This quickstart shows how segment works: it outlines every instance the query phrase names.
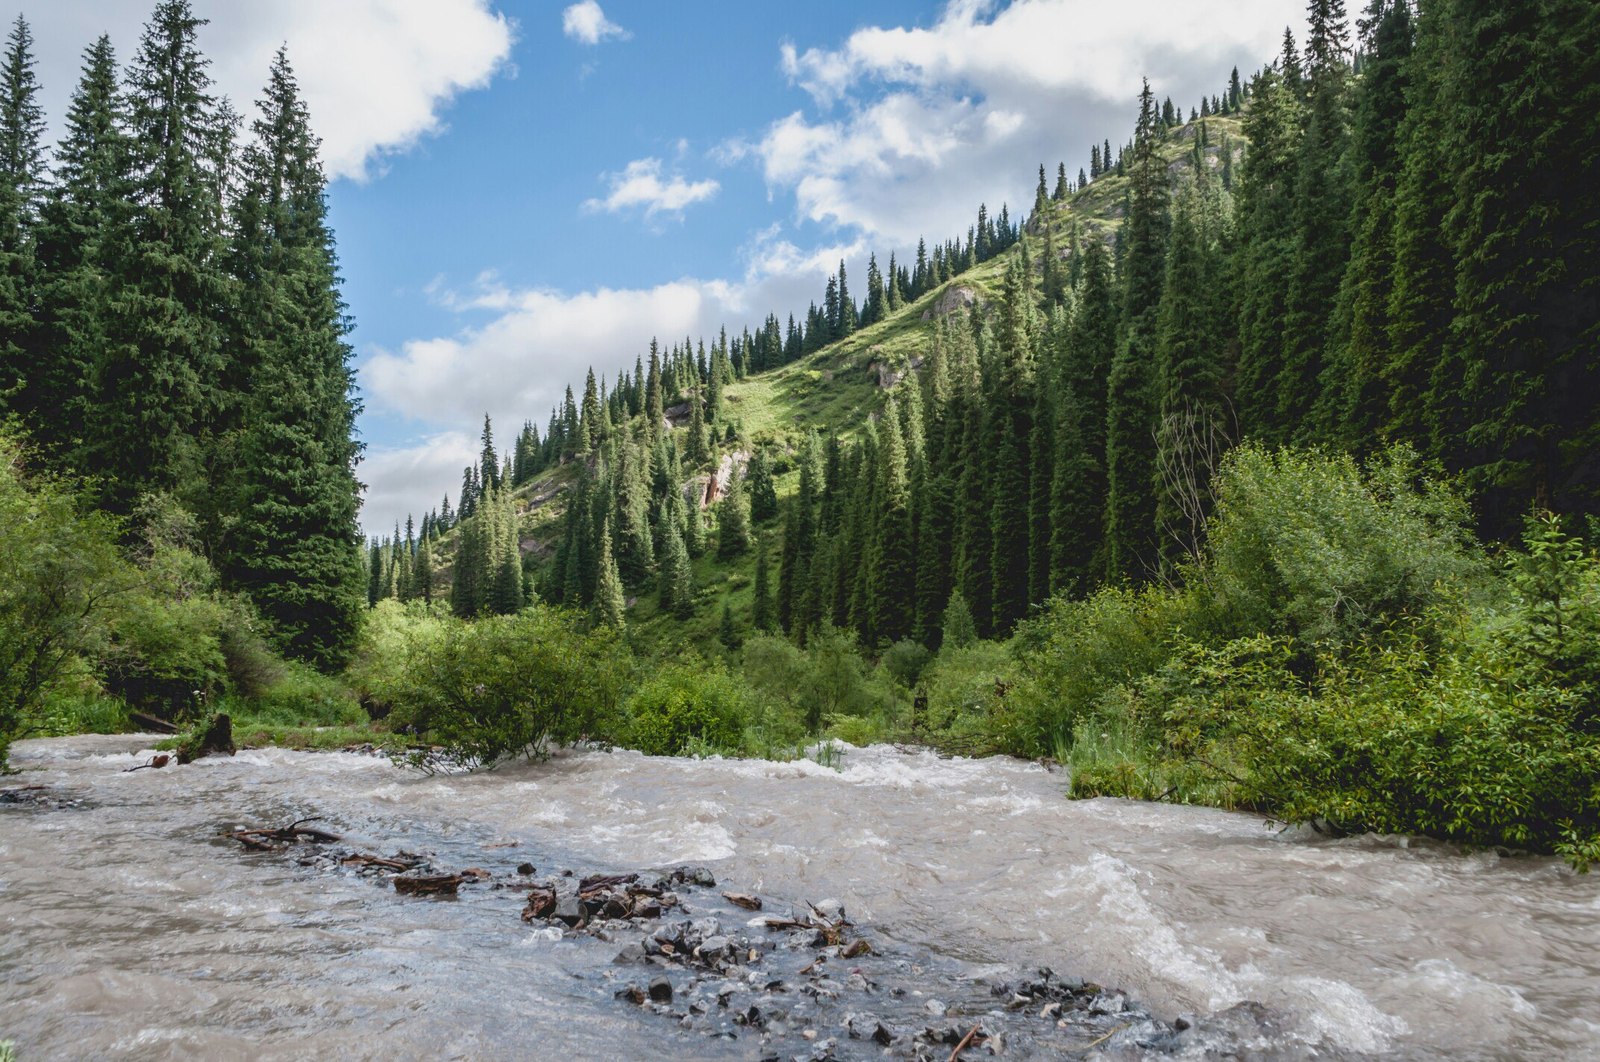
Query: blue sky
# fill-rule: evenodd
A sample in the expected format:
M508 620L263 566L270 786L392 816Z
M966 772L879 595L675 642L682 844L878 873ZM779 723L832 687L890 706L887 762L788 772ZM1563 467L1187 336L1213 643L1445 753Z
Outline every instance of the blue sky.
M1089 143L1127 138L1141 75L1186 108L1222 88L1233 64L1247 72L1275 54L1283 27L1304 22L1299 0L1089 3L1084 0L821 0L803 5L597 0L569 3L526 0L194 0L218 87L242 109L252 106L273 48L286 42L323 138L363 399L365 527L379 533L455 492L487 411L505 444L525 418L542 424L567 383L581 381L586 365L613 377L658 335L671 340L803 310L841 258L863 276L866 254L914 249L918 233L940 240L965 230L980 203L1028 207L1039 163L1086 166ZM151 5L145 0L55 0L46 8L23 7L34 29L49 112L57 122L83 46L104 30L128 57Z

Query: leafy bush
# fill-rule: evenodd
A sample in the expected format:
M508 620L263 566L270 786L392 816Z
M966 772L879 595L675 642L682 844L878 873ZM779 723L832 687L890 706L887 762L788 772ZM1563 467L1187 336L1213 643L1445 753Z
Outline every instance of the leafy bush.
M10 741L61 679L78 668L82 656L104 642L106 616L137 580L115 546L117 527L102 515L83 511L71 491L58 482L28 474L24 449L10 437L0 432L0 768L4 767Z
M1020 715L1019 745L1005 750L1030 757L1048 752L1064 741L1070 741L1080 722L1123 714L1121 700L1107 709L1105 699L1119 697L1118 690L1156 671L1168 658L1175 633L1188 623L1193 598L1161 587L1138 589L1107 588L1082 601L1055 599L1035 618L1020 625L1016 639L1021 677L1013 697Z
M1186 588L1108 589L1083 602L1056 601L1020 629L1015 643L1025 672L1014 697L1021 719L1010 750L1029 753L1052 746L1072 770L1073 794L1166 798L1257 808L1286 820L1338 831L1414 832L1471 843L1560 852L1580 868L1600 858L1600 560L1549 516L1531 520L1522 550L1508 551L1497 573L1466 531L1468 510L1451 488L1418 472L1414 456L1400 450L1362 468L1343 456L1244 447L1224 463L1207 553L1186 572Z
M878 664L901 686L910 689L916 685L924 670L933 658L932 652L925 646L913 640L905 639L895 643L885 650Z
M577 615L537 604L515 615L481 619L473 623L424 617L408 632L397 632L392 620L366 662L369 669L378 655L394 659L397 647L404 653L397 670L383 677L376 687L394 708L389 722L396 729L409 728L442 748L446 755L465 766L490 765L506 755L543 755L550 743L568 743L586 738L607 740L618 732L618 694L629 663L624 649L604 631L585 632ZM424 763L427 757L414 754L412 762ZM375 681L370 669L365 680Z
M925 717L920 720L920 737L941 748L959 752L1022 751L1009 723L1015 717L1010 698L1018 664L1003 644L978 641L959 648L945 645L923 673L922 688L928 701Z
M804 651L783 639L767 635L752 636L743 649L743 671L747 684L765 700L797 720L805 733L818 734L827 719L846 715L863 716L883 709L888 697L870 681L852 633L828 626L812 634Z
M280 678L245 702L238 713L241 725L313 727L357 726L368 722L368 718L350 689L337 679L322 674L304 664L279 662Z
M736 679L697 661L690 663L670 663L657 670L628 700L629 744L651 755L678 755L692 749L698 753L738 751L745 727L751 716L751 702L748 689Z
M1420 616L1450 594L1458 594L1486 576L1487 567L1469 531L1470 511L1463 497L1448 484L1421 472L1414 452L1398 447L1363 467L1347 456L1314 450L1267 450L1252 444L1229 453L1215 480L1217 499L1206 558L1188 580L1199 600L1193 617L1202 627L1187 632L1207 642L1262 633L1288 636L1304 660L1351 643L1400 616Z
M1188 655L1181 666L1188 683L1168 708L1170 751L1226 774L1243 801L1292 822L1309 822L1332 830L1419 833L1481 845L1505 845L1571 854L1600 842L1600 735L1571 725L1583 706L1572 690L1546 678L1532 681L1525 656L1504 638L1477 639L1466 614L1455 617L1459 646L1440 653L1409 630L1361 645L1346 660L1329 656L1315 682L1303 686L1288 669L1286 643L1264 638Z

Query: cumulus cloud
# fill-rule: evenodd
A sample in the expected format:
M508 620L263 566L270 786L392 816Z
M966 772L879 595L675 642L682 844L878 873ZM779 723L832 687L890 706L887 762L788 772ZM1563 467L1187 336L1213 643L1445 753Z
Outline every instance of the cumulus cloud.
M487 410L498 420L544 419L569 383L579 382L590 365L614 379L620 370L630 369L653 335L670 344L687 336L711 336L719 327L758 323L770 312L788 313L818 298L826 279L842 259L859 268L865 249L859 241L801 250L775 226L756 235L739 253L745 267L739 280L683 278L643 288L597 290L569 293L546 289L512 290L494 273L481 274L464 292L451 289L440 279L429 285L428 294L435 302L465 316L492 315L484 324L467 324L454 334L409 341L396 351L376 351L361 366L361 386L374 408L437 423L470 421Z
M449 103L461 93L484 87L508 65L516 25L486 0L281 0L270 4L194 0L195 14L212 21L198 32L200 49L211 60L215 91L230 98L239 112L252 116L275 49L285 44L311 112L313 128L323 141L323 161L330 176L364 180L387 155L405 151L422 138L440 132ZM151 3L61 0L28 12L35 38L39 72L53 136L59 134L67 100L79 74L82 50L102 33L109 33L124 65L135 56Z
M663 180L661 160L653 157L631 161L623 171L604 175L611 188L605 199L588 199L584 205L586 211L619 213L642 207L646 217L653 217L659 213L680 214L686 207L713 198L720 189L720 184L712 179L690 182L676 173Z
M1179 8L1153 0L1094 5L1078 0L951 0L933 25L924 28L864 27L836 48L781 46L780 66L790 81L809 95L817 113L796 112L774 121L756 141L725 145L721 160L755 157L770 187L793 192L797 217L905 242L923 233L938 240L965 230L979 201L1029 208L1037 163L1067 162L1070 172L1087 163L1088 144L1127 137L1141 75L1149 75L1158 96L1170 95L1187 109L1203 94L1219 93L1233 64L1247 72L1273 56L1282 25L1300 21L1300 0L1239 0L1223 18L1205 4Z
M562 15L563 31L566 36L581 43L594 46L608 39L628 39L631 35L627 30L607 18L597 0L584 0L564 8Z
M417 444L409 447L368 449L359 469L359 477L368 485L361 515L362 527L371 535L390 535L396 525L403 527L408 516L420 519L423 514L438 508L447 490L455 505L463 469L478 460L479 446L477 438L462 431L450 431L426 437Z

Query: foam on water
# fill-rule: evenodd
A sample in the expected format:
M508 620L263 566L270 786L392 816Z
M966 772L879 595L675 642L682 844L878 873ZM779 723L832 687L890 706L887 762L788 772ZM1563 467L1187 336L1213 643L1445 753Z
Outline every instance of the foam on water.
M0 950L0 1030L37 1048L26 1053L230 1057L241 1051L240 1027L261 1057L291 1057L309 1027L333 1053L515 1057L531 1038L572 1057L650 1052L626 1018L590 1011L581 1026L552 1028L538 1017L572 1005L564 965L577 953L545 931L488 924L469 902L384 907L382 936L372 936L373 905L395 900L364 881L307 878L291 865L247 856L217 838L225 830L313 816L373 850L434 850L465 861L493 857L607 872L707 862L724 882L797 901L835 897L890 938L984 969L995 963L1044 966L1128 990L1168 1016L1259 1000L1284 1017L1290 1043L1417 1057L1586 1057L1600 1032L1600 875L1580 878L1552 859L1472 853L1403 838L1330 839L1215 810L1107 800L1067 802L1064 776L1026 763L844 746L838 768L815 763L651 758L632 752L561 752L544 764L510 764L492 772L427 777L370 756L261 750L159 771L121 772L149 758L148 738L87 738L18 744L13 759L41 782L83 799L82 810L0 809L0 931L13 946ZM403 1011L423 1016L429 1026L378 1018ZM473 949L496 955L489 980Z

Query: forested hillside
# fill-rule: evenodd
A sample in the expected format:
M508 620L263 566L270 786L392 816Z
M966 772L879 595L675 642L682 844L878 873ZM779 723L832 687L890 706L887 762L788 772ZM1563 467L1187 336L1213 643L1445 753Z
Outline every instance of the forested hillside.
M371 596L431 594L437 536L480 506L499 514L498 561L486 561L489 536L479 533L453 586L458 614L517 608L518 535L526 536L528 593L621 617L621 596L651 597L680 621L720 602L696 591L696 578L727 589L718 567L693 563L705 552L743 567L761 529L765 598L740 596L734 622L796 637L824 624L853 629L868 648L910 638L934 648L953 599L984 636L1003 635L1050 595L1175 578L1204 543L1212 472L1237 442L1329 446L1362 456L1399 442L1460 479L1490 537L1513 535L1534 503L1576 515L1595 512L1600 476L1591 458L1600 389L1593 358L1600 308L1593 59L1569 50L1596 19L1584 4L1511 13L1460 3L1370 5L1351 32L1342 5L1318 0L1303 49L1287 34L1278 60L1188 110L1143 91L1131 142L1094 146L1076 184L1061 164L1052 190L1042 167L1034 209L1017 229L982 212L969 234L881 274L874 256L859 310L841 265L819 308L738 336L658 348L608 390L592 376L539 431L525 424L504 472L487 424L483 461L465 474L458 510L428 514L420 531L374 545ZM539 500L515 534L514 507ZM1510 121L1511 100L1539 121ZM520 502L496 500L509 484Z

